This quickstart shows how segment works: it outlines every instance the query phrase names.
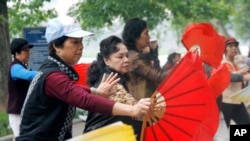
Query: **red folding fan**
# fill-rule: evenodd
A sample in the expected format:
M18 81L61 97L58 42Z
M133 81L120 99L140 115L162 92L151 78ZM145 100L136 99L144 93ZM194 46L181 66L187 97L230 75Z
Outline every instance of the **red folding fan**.
M156 91L151 98L154 99L155 103L153 112L148 115L144 117L142 130L141 137L141 141L200 141L211 141L217 129L219 120L219 114L214 96L209 87L206 78L204 71L202 67L202 62L199 55L188 52L171 72L163 81L159 86Z
M230 83L230 71L229 73L227 66L226 68L225 64L221 64L217 69L215 69L211 72L211 76L208 80L208 84L210 87L216 98L220 95L221 95L223 91L224 91L226 87L227 88Z
M200 51L200 55L203 61L208 64L214 67L218 67L219 66L222 59L225 48L224 40L224 36L219 35L212 25L208 23L193 23L189 25L188 25L185 30L182 36L182 38L181 40L187 50L189 50L192 48L198 48Z
M79 78L78 81L75 81L79 84L85 86L89 85L86 83L87 79L87 73L88 67L91 65L88 63L79 63L81 64L77 64L73 66L73 67L78 74Z

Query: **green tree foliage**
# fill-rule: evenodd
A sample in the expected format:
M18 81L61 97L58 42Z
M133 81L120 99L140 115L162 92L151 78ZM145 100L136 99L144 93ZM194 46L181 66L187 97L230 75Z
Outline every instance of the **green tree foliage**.
M150 27L154 27L162 21L165 20L169 20L172 24L175 29L181 33L186 25L192 22L208 22L214 19L219 19L226 22L228 21L228 15L230 15L230 8L229 4L224 2L224 0L182 0L178 1L174 0L128 0L127 1L121 0L81 0L76 4L70 10L69 14L73 15L77 15L83 22L82 23L84 27L95 27L100 28L100 27L112 25L112 21L116 18L119 18L124 21L124 22L130 18L135 17L143 18L147 20Z
M232 0L232 3L234 7L234 12L232 16L233 21L232 23L236 33L241 39L245 41L249 41L250 37L250 19L248 18L250 14L250 5L249 1L245 0Z
M90 27L100 28L104 26L108 26L112 25L112 21L117 18L121 18L123 21L127 21L129 19L133 17L137 17L144 18L148 21L150 27L152 27L156 25L163 20L168 18L168 14L164 11L165 9L164 5L161 4L152 0L98 0L79 0L79 2L73 6L70 10L70 15L77 15L79 19L81 19L82 26L87 28Z
M179 30L182 34L183 29L186 25L191 23L194 22L210 22L215 19L219 19L219 20L224 22L224 23L228 22L228 17L230 14L231 8L229 4L224 2L224 0L181 0L183 1L168 0L166 3L166 7L167 7L172 10L171 11L173 16L172 20L172 24L176 30Z
M43 6L45 2L49 2L51 0L0 0L0 46L1 50L0 55L0 65L1 63L0 70L0 104L2 105L6 104L8 90L7 92L8 68L11 61L11 56L9 48L10 38L11 37L15 36L22 37L21 33L24 27L33 27L38 26L41 22L45 22L48 18L55 17L56 13L54 9L43 9L44 7ZM8 8L7 5L7 1L10 6Z
M12 131L9 127L8 114L5 112L0 111L0 128L1 126L0 131L0 137L8 135L12 133Z
M55 10L56 9L44 9L44 4L45 2L49 2L51 0L32 0L24 2L21 0L9 0L10 5L12 5L12 6L8 8L9 22L9 24L11 36L14 35L19 35L21 34L24 27L35 27L39 26L42 22L44 22L48 19L56 16L57 14Z

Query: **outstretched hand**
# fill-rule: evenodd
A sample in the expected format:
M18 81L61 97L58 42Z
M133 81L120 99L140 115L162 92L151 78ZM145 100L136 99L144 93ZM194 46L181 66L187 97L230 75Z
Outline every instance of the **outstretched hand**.
M116 92L114 91L112 92L111 90L114 85L118 83L117 82L121 79L119 78L117 78L117 73L115 74L112 72L107 78L105 73L104 76L103 74L102 80L100 84L97 89L98 96L99 95L100 95L104 97L109 97L109 96L114 94Z

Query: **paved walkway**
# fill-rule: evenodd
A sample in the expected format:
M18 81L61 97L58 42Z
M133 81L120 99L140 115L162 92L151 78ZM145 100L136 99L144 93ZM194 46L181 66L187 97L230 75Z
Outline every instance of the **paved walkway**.
M85 124L86 123L82 121L84 120L79 119L75 119L74 121L73 128L73 137L77 136L82 134Z
M77 136L82 134L85 124L85 122L81 119L74 119L73 124L73 137ZM13 141L13 135L7 135L9 136L0 137L0 141Z

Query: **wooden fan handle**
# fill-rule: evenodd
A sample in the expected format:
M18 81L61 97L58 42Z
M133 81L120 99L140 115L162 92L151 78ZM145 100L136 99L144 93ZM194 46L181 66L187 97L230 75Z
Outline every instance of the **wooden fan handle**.
M140 141L143 141L144 139L144 133L146 126L147 120L147 116L144 116L143 118L143 122L141 132Z

